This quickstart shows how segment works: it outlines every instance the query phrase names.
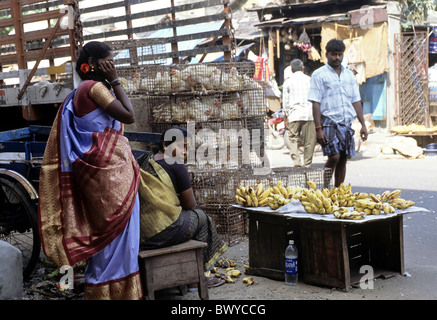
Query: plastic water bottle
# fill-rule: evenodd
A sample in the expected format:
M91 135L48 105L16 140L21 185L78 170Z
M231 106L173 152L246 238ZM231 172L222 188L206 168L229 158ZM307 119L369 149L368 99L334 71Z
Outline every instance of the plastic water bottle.
M288 285L296 285L298 281L298 252L293 240L290 240L288 245L285 251L285 283Z

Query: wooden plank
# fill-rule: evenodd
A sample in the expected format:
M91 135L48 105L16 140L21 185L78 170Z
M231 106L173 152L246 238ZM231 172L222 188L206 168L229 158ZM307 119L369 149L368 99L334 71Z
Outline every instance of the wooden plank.
M22 0L22 5L29 5L39 3L43 3L43 2L47 3L51 2L47 0Z
M26 41L35 41L48 38L50 37L53 29L51 28L49 29L41 30L30 32L24 33L23 37L25 42ZM66 29L58 29L55 35L54 34L55 37L64 36L69 34L68 28Z
M223 12L218 14L210 15L182 20L170 21L144 26L142 28L140 32L154 31L164 29L182 26L195 25L208 22L217 21L223 20L226 16ZM87 21L83 22L83 28L88 28L110 24L119 22L123 22L127 20L127 16L120 16L116 17L112 17L104 19L100 19L92 21ZM132 15L135 19L147 17L144 12Z
M50 11L46 11L38 13L27 15L23 15L23 20L22 18L23 23L30 23L54 19L58 19L58 18L63 16L65 14L61 14L60 10L52 10Z
M0 22L0 28L3 28L13 26L13 19L11 18L4 18L6 19L1 19Z
M47 58L51 57L52 58L56 58L70 56L71 52L71 48L69 47L62 47L58 48L49 48L43 57ZM4 65L17 63L17 55L15 54L10 54L6 55L1 55L0 58L0 63ZM26 52L24 54L25 60L30 61L34 61L38 57L39 51L40 50L36 51L32 51Z
M139 258L143 259L145 258L152 257L160 255L164 255L191 250L204 247L208 245L207 244L203 242L195 240L190 240L188 241L183 243L168 247L158 249L148 250L144 250L139 252Z
M38 56L37 60L33 68L27 78L18 95L18 99L21 100L24 94L34 75L39 65L39 64L44 57L45 53L47 50L52 40L60 27L61 19L58 19L56 24L54 28L52 29L50 34L46 42L45 43L44 47L40 52Z
M131 29L111 31L109 32L104 32L96 34L85 36L83 37L85 41L101 38L107 38L119 36L127 35L135 33L142 33L159 30L158 26L159 27L166 28L173 28L172 24L167 23L165 24L155 25L139 27ZM216 21L210 16L205 17L196 19L192 19L193 24L197 21L207 22ZM184 26L184 24L177 23L178 26Z
M231 49L230 46L226 46L220 45L219 46L209 47L202 47L194 49L187 50L183 50L176 52L170 52L160 53L142 56L142 61L158 60L177 57L192 56L199 54L218 52L222 52L227 51ZM120 63L124 61L128 62L130 61L131 63L131 60L121 60L121 62Z
M96 6L80 9L81 14L85 14L95 12L123 7L126 5L133 5L145 3L156 0L130 0L126 1L121 1L107 4L98 6ZM185 11L194 9L198 8L215 6L224 4L229 2L229 0L206 0L195 3L177 6L174 8L180 8L180 11ZM157 14L152 13L156 10L148 11L154 15L158 15L163 14L161 10L168 10L166 9L159 9L155 11L161 12ZM170 13L172 11L164 13L165 14Z

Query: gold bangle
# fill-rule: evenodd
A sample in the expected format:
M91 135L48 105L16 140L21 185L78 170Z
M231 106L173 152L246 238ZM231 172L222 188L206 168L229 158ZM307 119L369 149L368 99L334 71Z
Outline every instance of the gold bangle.
M315 127L315 129L316 131L321 130L322 130L322 126L319 126Z

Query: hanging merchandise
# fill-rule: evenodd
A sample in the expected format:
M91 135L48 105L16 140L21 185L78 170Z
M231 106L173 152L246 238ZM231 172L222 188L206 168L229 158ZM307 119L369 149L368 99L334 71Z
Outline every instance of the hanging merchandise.
M305 27L304 29L300 36L299 37L298 41L295 44L296 47L303 52L309 52L311 49L311 42L309 37L307 33L306 32Z
M248 55L248 59L254 62L255 64L255 70L253 78L258 81L263 82L268 82L270 78L269 67L268 62L268 58L260 57L256 55L251 51L249 51Z
M312 46L308 52L308 58L313 61L318 61L322 58L321 57L318 51L313 47Z

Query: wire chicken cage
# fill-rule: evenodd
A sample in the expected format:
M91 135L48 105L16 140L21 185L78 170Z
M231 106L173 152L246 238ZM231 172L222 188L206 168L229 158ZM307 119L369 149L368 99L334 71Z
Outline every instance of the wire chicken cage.
M284 186L293 186L308 187L306 182L311 181L315 182L318 188L331 187L332 170L325 168L291 168L285 167L272 169L270 173L266 175L256 175L253 170L245 168L240 168L232 170L190 170L190 176L195 196L198 206L204 210L210 216L217 227L219 234L231 244L244 236L247 232L248 221L245 209L234 207L235 201L236 188L240 186L256 186L261 182L265 187L274 186L281 180Z
M262 89L262 87L253 77L255 69L254 64L249 62L229 62L197 64L181 64L171 65L149 64L145 62L138 61L138 64L131 64L125 63L126 59L116 59L117 69L121 80L128 92L134 94L146 93L150 95L194 94L205 95L220 92L254 90ZM121 55L123 51L118 54Z

